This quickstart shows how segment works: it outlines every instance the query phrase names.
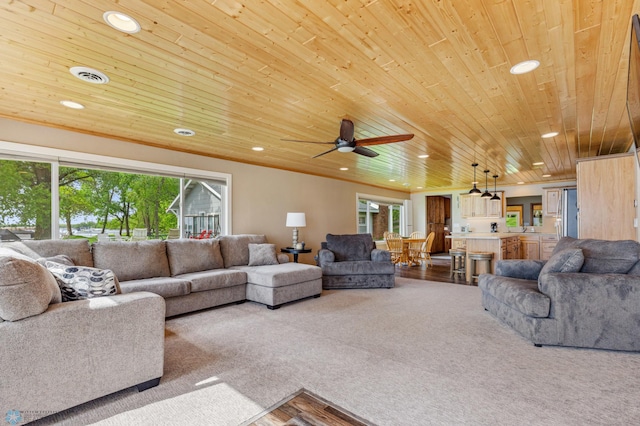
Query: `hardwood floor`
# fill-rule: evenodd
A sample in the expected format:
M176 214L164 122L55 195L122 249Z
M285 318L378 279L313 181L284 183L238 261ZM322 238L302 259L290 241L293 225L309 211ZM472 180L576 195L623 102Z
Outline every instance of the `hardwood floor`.
M396 276L408 278L428 280L439 282L444 282L465 285L469 285L465 280L464 276L457 274L450 276L450 258L443 253L433 255L433 266L429 267L424 264L420 266L396 265ZM475 282L473 285L477 285Z

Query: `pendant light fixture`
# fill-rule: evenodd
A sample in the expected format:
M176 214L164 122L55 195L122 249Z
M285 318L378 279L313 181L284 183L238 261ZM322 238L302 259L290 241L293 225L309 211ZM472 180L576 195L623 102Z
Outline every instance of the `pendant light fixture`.
M473 187L469 192L469 194L474 195L478 195L482 193L476 186L476 169L478 165L477 163L473 163L472 166L474 169L474 176Z
M483 193L481 197L484 198L488 198L492 196L492 195L488 190L488 173L491 171L487 170L484 170L485 176L485 192Z
M500 198L497 194L496 186L496 182L498 177L498 175L493 175L494 181L494 195L489 199L492 200L500 200Z

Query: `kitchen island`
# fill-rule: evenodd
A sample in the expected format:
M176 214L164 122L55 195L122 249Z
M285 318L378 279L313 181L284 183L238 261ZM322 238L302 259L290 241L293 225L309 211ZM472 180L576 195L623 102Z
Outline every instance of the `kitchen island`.
M467 274L466 281L469 282L469 265L468 252L489 252L493 254L493 259L491 263L490 271L479 269L478 273L495 273L495 261L506 259L548 259L550 254L558 240L555 234L532 232L518 233L514 232L484 233L464 232L466 233L453 233L446 237L452 240L451 246L453 249L465 247L467 252L466 267Z

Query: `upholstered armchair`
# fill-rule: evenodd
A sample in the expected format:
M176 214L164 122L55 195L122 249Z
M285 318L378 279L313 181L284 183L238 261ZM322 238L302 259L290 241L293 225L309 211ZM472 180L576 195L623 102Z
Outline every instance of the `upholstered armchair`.
M318 253L318 264L322 269L322 281L324 289L367 288L393 288L395 283L395 266L388 251L375 248L375 244L370 234L359 234L337 235L327 234L326 239Z

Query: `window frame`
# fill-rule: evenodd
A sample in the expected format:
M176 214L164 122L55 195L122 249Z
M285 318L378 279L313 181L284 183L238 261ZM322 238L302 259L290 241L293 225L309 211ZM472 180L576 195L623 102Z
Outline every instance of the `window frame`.
M154 175L186 179L218 180L226 183L222 188L227 203L223 203L224 213L224 219L222 225L223 232L229 235L233 234L232 227L232 174L151 162L141 161L53 148L22 144L0 140L0 159L7 160L44 162L51 164L51 206L52 210L51 219L51 225L52 239L60 239L59 212L59 166L101 169L117 172ZM181 202L183 200L181 188Z

